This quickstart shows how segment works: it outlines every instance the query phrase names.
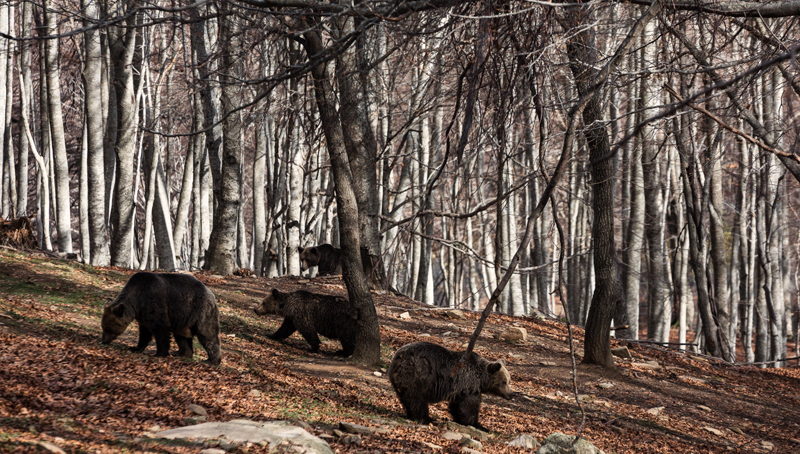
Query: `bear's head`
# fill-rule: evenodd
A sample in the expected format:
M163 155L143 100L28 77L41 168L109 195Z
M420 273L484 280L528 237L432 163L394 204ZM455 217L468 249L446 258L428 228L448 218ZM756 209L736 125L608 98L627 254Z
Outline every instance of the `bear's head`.
M511 389L511 377L502 360L497 362L489 362L487 366L487 371L489 375L488 380L483 384L481 392L491 394L507 399L511 399L514 393Z
M101 322L102 332L102 340L103 344L109 344L125 331L134 318L133 310L123 303L116 300L109 301L104 304L104 310Z
M298 247L301 270L304 271L319 264L321 258L321 254L317 247L312 247L306 248Z
M279 314L279 311L284 307L287 295L287 293L283 293L276 289L273 289L271 293L259 304L253 307L254 312L259 315L275 314Z

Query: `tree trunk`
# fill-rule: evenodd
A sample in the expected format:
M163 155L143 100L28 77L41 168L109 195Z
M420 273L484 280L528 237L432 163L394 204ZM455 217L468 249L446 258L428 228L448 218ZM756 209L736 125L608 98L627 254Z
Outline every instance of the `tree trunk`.
M99 19L99 10L95 0L83 0L82 4L86 18L84 24L88 30L84 32L85 64L84 78L85 88L85 110L87 143L88 211L90 255L90 263L95 266L108 266L110 263L109 237L106 225L106 181L104 163L105 156L104 139L104 129L101 86L103 65L99 30L91 28L91 25Z
M135 26L135 15L131 15L123 24L110 26L108 30L109 45L113 67L112 84L114 88L109 110L109 129L115 129L116 139L114 148L116 156L116 181L111 216L112 235L111 240L111 264L116 267L134 267L133 244L135 194L134 193L135 159L137 120L137 106L135 90L135 75L140 69L139 65L134 65L134 55L137 32ZM108 7L109 11L115 11L123 8L121 1L110 1Z
M358 208L354 191L350 165L346 151L341 120L335 108L335 98L326 64L322 63L312 68L315 96L335 180L341 242L343 269L343 276L348 292L349 299L357 314L355 348L353 359L358 363L366 365L374 365L380 360L380 340L377 314L364 275L360 258L360 234ZM319 31L309 30L303 33L305 39L303 44L310 59L317 55L323 50ZM345 98L348 93L341 93Z
M29 154L30 146L26 134L20 134L20 140L19 157L17 171L17 206L16 211L19 216L24 216L28 214L29 170ZM32 99L31 51L31 41L24 40L20 44L20 70L24 81L24 85L27 89L26 93L20 93L20 95ZM33 6L33 2L24 2L22 5L20 35L24 38L32 38ZM28 112L30 119L32 113ZM2 141L0 138L0 145Z
M63 253L73 253L70 204L69 170L67 158L66 140L62 110L62 101L60 89L60 71L58 63L58 56L59 38L55 38L46 40L45 47L45 76L47 80L51 135L53 146L57 205L56 210L57 216L58 248ZM53 36L58 34L57 18L52 0L46 0L43 4L46 35Z
M220 18L220 43L222 58L221 79L222 86L221 105L222 111L228 113L222 123L224 134L222 144L222 165L219 191L215 186L215 197L217 204L206 260L209 271L216 274L229 275L235 271L235 253L238 215L241 204L240 198L240 172L242 124L240 114L233 111L241 105L242 97L242 88L238 81L243 76L244 62L235 52L240 48L242 36L238 26L238 17L223 14ZM234 8L228 4L223 2L221 9Z

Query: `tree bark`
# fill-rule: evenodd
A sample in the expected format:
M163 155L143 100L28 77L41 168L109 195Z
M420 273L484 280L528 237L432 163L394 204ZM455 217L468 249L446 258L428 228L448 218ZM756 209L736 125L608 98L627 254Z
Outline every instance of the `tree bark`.
M360 258L360 236L358 207L353 187L353 181L340 118L335 108L335 98L326 63L321 63L313 68L315 98L325 136L334 176L340 229L343 269L343 277L348 291L349 301L357 312L355 350L353 356L355 362L366 365L374 365L380 360L380 340L377 314L364 275ZM308 57L312 59L323 51L321 39L317 30L312 29L303 33L305 47Z
M59 251L63 253L73 253L70 205L69 171L66 146L66 140L62 110L62 101L60 89L60 71L58 63L58 56L59 38L47 39L45 45L45 76L47 80L51 135L54 157L54 161L56 192L56 214ZM52 0L47 0L43 3L45 27L47 36L55 36L58 32L57 18Z

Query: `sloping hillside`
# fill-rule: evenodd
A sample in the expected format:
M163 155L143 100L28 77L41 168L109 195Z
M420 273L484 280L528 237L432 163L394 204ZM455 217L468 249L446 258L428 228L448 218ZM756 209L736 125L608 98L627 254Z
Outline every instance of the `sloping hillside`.
M111 346L101 346L99 322L103 302L117 294L132 271L96 268L0 248L0 452L34 452L55 446L68 452L197 452L197 448L163 444L148 438L155 430L183 426L196 416L189 408L190 403L205 408L208 421L289 419L309 423L309 432L325 436L336 452L461 452L457 442L445 439L442 425L418 426L407 421L384 373L396 348L423 338L456 349L467 341L479 317L469 313L464 321L404 298L374 295L381 323L382 369L361 369L333 355L340 345L325 340L319 354L310 354L303 339L296 333L283 344L265 338L281 323L277 317L258 317L249 309L275 287L285 290L302 288L321 293L346 294L338 278L306 280L196 275L216 293L221 309L223 364L219 367L204 365L205 352L198 347L193 360L153 357L153 344L142 354L128 352L138 336L135 324ZM608 453L800 452L800 375L797 368L778 370L719 366L707 359L632 345L633 361L619 360L616 372L579 364L577 384L586 419L582 435ZM575 433L583 418L572 391L571 364L564 325L557 322L492 315L477 350L482 356L505 359L519 396L511 401L486 396L480 421L493 431L482 447L486 453L524 452L505 444L523 432L541 439L553 432ZM331 434L341 421L386 429L360 438L361 444L349 444ZM508 326L522 326L530 333L526 342L511 346L494 337ZM439 422L450 420L444 402L433 407L432 414ZM242 452L262 452L264 448L253 446L237 448ZM580 356L582 333L576 329L576 348Z

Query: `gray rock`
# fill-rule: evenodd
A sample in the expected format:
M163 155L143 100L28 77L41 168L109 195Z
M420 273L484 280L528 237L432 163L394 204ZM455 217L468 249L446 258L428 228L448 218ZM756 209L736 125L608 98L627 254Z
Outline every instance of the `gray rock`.
M509 343L513 343L522 342L527 339L527 329L520 327L512 327L507 329L500 334L499 339Z
M482 450L482 443L478 441L468 437L463 437L459 443L459 446L477 450Z
M509 446L521 447L528 450L538 449L542 445L532 435L526 434L521 434L516 438L508 443Z
M448 431L444 433L442 437L446 440L452 441L459 440L460 440L465 437L460 433L452 431Z
M447 429L461 433L466 435L474 439L482 441L486 441L488 438L488 434L482 431L471 426L464 426L459 424L452 421L447 421L445 425Z
M461 452L467 454L482 454L481 451L476 450L468 447L462 447Z
M222 449L214 448L208 448L200 451L200 454L224 454L227 452Z
M193 413L200 416L207 416L208 414L206 409L198 405L194 404L190 404L187 408Z
M189 417L184 420L184 422L188 425L195 425L206 421L208 417L204 416L192 416L194 417Z
M260 390L254 389L248 393L249 398L250 397L252 397L257 398L262 396L262 392Z
M580 439L573 445L575 437L571 435L567 435L560 433L554 433L543 439L542 446L537 452L537 454L605 454L585 439Z
M220 447L223 442L234 444L250 443L268 445L270 450L281 444L299 448L298 452L310 454L334 454L328 444L323 440L310 434L301 428L292 425L287 422L258 422L247 420L234 420L227 422L214 422L163 431L156 434L157 438L176 439L181 439L190 441L216 439L220 439Z
M50 453L57 454L67 454L64 450L57 446L49 442L43 441L41 441L37 443L37 444L46 451Z
M623 359L632 359L632 355L629 349L625 346L621 346L623 347L612 348L611 351L612 355Z
M372 428L356 424L345 422L339 422L339 428L341 431L353 434L364 434L369 435L375 432Z
M349 434L339 440L341 441L340 442L347 445L350 444L361 445L362 443L362 439L359 435L355 434Z
M451 309L453 310L448 310L444 312L446 316L453 319L462 320L466 320L466 317L462 310L455 309Z

